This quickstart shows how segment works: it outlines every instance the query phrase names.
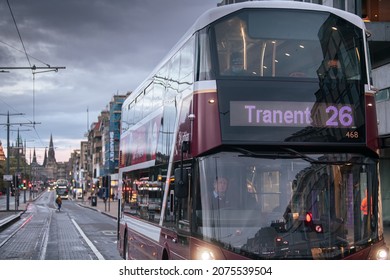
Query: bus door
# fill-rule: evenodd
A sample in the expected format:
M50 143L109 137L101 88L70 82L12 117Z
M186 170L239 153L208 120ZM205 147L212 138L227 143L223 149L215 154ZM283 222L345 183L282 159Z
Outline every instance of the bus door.
M170 253L170 255L166 258L173 259L188 259L190 255L189 245L190 229L190 222L189 211L191 180L190 169L183 168L181 173L180 168L175 170L174 182L171 181L168 201L166 207L166 215L163 224L163 228L166 245Z

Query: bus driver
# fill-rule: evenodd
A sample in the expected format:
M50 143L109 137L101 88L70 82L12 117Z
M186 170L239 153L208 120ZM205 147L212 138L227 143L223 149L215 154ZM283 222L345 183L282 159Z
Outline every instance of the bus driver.
M214 186L212 195L211 200L212 198L212 207L213 209L220 208L225 208L230 206L230 202L227 198L226 193L228 189L228 181L226 178L222 177L217 177L215 181L213 186Z

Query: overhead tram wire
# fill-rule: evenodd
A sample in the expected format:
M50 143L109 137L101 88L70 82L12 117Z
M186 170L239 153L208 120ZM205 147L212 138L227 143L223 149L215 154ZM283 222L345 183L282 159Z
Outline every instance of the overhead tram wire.
M36 73L40 73L53 71L58 72L59 69L65 69L65 67L52 67L48 64L39 59L32 56L28 54L23 40L14 15L11 6L9 2L9 0L7 0L7 4L8 6L16 29L21 43L23 48L23 51L20 50L5 42L0 40L0 42L20 52L24 53L28 62L29 67L0 67L0 72L9 72L5 70L9 70L31 69L33 74ZM30 57L40 62L46 66L44 67L38 67L36 66L31 64ZM46 71L42 71L36 72L37 69L43 69Z
M7 4L14 23L16 29L20 40L27 60L30 67L2 67L0 68L0 72L8 73L6 72L9 72L5 70L18 69L31 69L33 76L33 119L34 129L35 127L35 74L37 73L41 73L53 71L58 72L58 69L65 69L65 67L52 67L48 64L43 62L44 61L39 60L37 60L46 65L45 67L36 67L35 65L31 65L31 62L24 43L14 15L11 6L9 2L9 0L7 0ZM45 71L41 71L37 72L36 69L45 69Z
M12 49L22 53L26 53L25 52L19 49L8 43L1 40L0 39L0 43L1 43L7 46ZM29 54L28 53L28 57L33 59L47 66L48 67L49 67L51 66L38 58L35 57ZM19 69L20 69L20 67L16 68Z
M33 128L35 133L36 133L37 138L38 136L39 141L42 146L45 146L38 132L35 127L35 125Z
M9 8L12 18L18 34L20 40L23 47L24 52L26 56L28 62L31 68L31 63L25 47L21 34L17 25L16 20L13 13L11 6L9 2L9 0L7 0L7 4Z
M60 69L65 69L65 67L52 67L48 64L39 59L32 56L27 53L26 47L24 44L23 39L21 34L13 12L11 6L9 2L9 0L7 0L7 4L10 12L17 32L21 43L23 48L23 51L20 50L5 42L0 40L0 43L2 43L16 50L25 54L28 64L31 67L0 67L0 71L8 70L23 69L31 69L32 72L39 73L52 71L56 71L56 72ZM44 67L38 67L34 65L31 65L30 57L40 62L45 65L47 66ZM46 69L47 71L34 72L38 69Z
M5 71L3 70L22 69L31 69L33 73L39 73L52 71L56 71L56 72L60 69L65 69L65 67L52 67L48 64L40 60L33 57L28 54L23 40L14 15L11 6L9 2L9 0L7 0L7 4L14 23L16 29L23 48L23 52L25 55L29 65L29 67L0 67L0 70ZM38 67L34 65L31 64L30 57L31 57L42 63L46 65L45 67ZM2 41L0 41L2 43L7 45L12 48L17 49L10 45ZM48 71L44 71L36 72L37 69L45 69Z
M9 44L2 41L0 41L1 43L5 44L10 47L24 53L28 62L29 67L0 67L0 71L8 70L23 69L31 69L33 73L39 73L52 71L56 71L56 72L60 69L65 69L65 67L52 67L48 64L44 62L43 61L33 57L28 54L23 40L19 29L9 1L10 0L7 0L7 4L15 26L17 32L21 43L23 48L23 52L17 49ZM38 61L47 66L44 67L38 67L34 65L31 64L30 57L33 58ZM44 71L36 72L37 69L44 69L47 71Z

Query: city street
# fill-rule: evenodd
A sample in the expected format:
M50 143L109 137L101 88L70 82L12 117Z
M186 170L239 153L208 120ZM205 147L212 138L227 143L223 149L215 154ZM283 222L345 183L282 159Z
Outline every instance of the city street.
M35 201L28 203L26 211L22 214L20 219L0 232L0 259L5 260L108 260L117 260L121 259L117 251L116 245L117 221L108 215L103 215L97 211L93 211L87 207L83 207L79 201L73 200L63 200L62 209L58 211L54 202L55 196L55 191L49 191L41 194Z
M0 260L34 260L38 259L49 260L94 260L98 259L115 260L121 260L116 248L117 206L117 201L105 203L99 198L96 206L91 206L91 201L87 198L83 201L79 199L64 200L61 212L56 211L54 201L55 191L44 191L39 197L33 196L37 200L27 203L21 203L18 212L13 211L15 198L10 196L10 212L0 211L3 216L17 216L21 213L21 219L2 231L0 229ZM387 223L384 228L384 236L386 243L390 245L390 227ZM0 198L0 210L5 210L5 196Z

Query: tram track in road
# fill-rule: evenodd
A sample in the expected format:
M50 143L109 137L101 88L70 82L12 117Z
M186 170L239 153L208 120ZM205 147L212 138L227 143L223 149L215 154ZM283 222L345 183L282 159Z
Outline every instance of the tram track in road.
M5 237L0 246L0 259L14 259L37 260L44 260L46 255L46 250L48 242L50 228L53 212L51 211L46 214L48 215L41 216L36 213L29 213L19 224L16 224L14 229L10 228L4 235Z
M4 240L0 241L0 248L4 246L8 243L7 242L24 227L31 221L33 217L36 213L32 212L31 213L32 202L31 204L27 204L26 210L19 214L20 218L17 222L15 222L13 226L6 227L1 231L4 232L5 228L9 228L11 232L6 234L6 238ZM45 200L49 199L45 196L41 196L46 193L42 192L34 199L34 202ZM12 231L12 227L16 227L14 226L18 227ZM39 207L43 207L40 205L36 206ZM21 225L17 226L17 225L21 223ZM21 218L22 216L25 218Z
M29 222L30 222L34 215L33 214L29 214L29 215L23 223L16 229L3 240L0 244L0 249L10 241L13 236L17 233Z

